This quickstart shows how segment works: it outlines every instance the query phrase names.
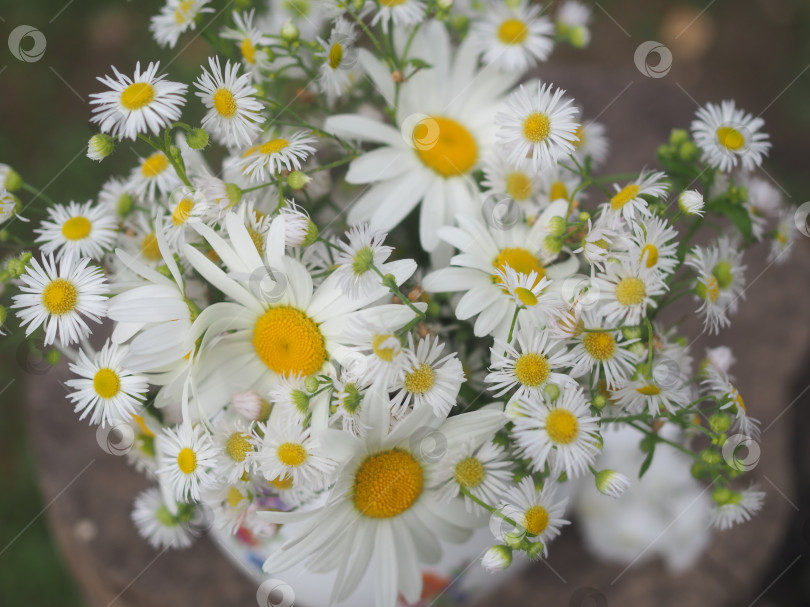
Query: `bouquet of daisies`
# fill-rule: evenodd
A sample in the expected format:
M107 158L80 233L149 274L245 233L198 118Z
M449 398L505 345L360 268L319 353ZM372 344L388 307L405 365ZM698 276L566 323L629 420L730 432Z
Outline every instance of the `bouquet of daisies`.
M373 562L378 605L421 596L421 567L440 558L443 543L462 543L475 528L498 522L482 566L494 571L508 567L517 551L539 560L566 524L564 484L587 481L617 500L634 479L599 466L603 430L625 424L642 434L637 473L643 475L663 442L693 458L692 476L712 486L712 522L721 528L746 520L760 508L764 494L743 480L728 441L757 437L758 427L733 383L728 349L715 349L696 366L687 336L658 319L663 310L684 296L711 334L726 328L745 292L744 249L760 240L771 242L771 259L784 260L794 235L789 210L757 171L770 146L761 122L728 101L699 110L689 130L675 130L657 154L661 168L624 175L598 175L609 149L605 133L561 88L530 76L557 44L587 45L589 12L575 1L550 10L525 0L480 3L445 0L343 0L285 3L214 16L215 2L170 0L150 24L156 41L173 48L187 31L205 35L212 49L195 82L175 82L154 63L111 69L90 99L96 128L87 156L100 162L122 143L143 155L130 174L111 177L93 202L52 202L6 164L0 169L0 204L7 242L21 242L1 276L12 294L10 306L34 347L54 348L70 360L69 399L82 420L132 434L131 462L156 482L136 502L132 519L154 546L186 548L199 529L190 523L205 509L228 532L270 539L289 523L296 532L273 550L264 570L275 573L302 562L316 571L337 571L334 599L347 598ZM49 201L30 244L10 233L38 209L17 196ZM182 117L196 110L205 116L189 125ZM717 228L695 245L704 223Z

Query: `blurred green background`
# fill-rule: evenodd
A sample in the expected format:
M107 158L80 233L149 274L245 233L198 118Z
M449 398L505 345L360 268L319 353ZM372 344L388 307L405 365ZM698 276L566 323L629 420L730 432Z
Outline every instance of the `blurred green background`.
M137 146L121 150L101 165L84 158L86 142L90 135L88 94L99 89L95 77L108 73L111 64L129 73L136 61L162 60L174 80L191 82L211 49L202 38L188 44L192 36L184 35L175 51L160 51L148 33L148 20L163 4L154 0L125 1L121 0L3 0L0 11L0 162L8 164L59 202L92 198L109 175L127 172L136 161ZM659 40L671 48L675 58L673 77L687 89L699 93L698 102L733 98L754 114L762 111L774 145L768 168L797 205L809 197L806 180L810 110L810 5L806 0L775 0L661 1L603 0L592 4L594 13L593 42L585 51L562 50L551 59L572 65L588 65L624 73L634 70L632 59L634 49L642 40ZM22 332L11 322L12 335L2 339L0 362L0 605L82 605L82 600L51 538L39 489L35 451L25 428L35 422L25 414L24 380L36 380L36 376L21 374L16 360ZM45 33L48 48L42 60L28 64L14 58L4 42L12 29L25 23ZM616 149L632 144L631 133L610 133ZM683 116L692 116L694 104L684 95ZM9 293L0 294L0 303L8 305ZM219 11L227 2L215 0L212 5ZM648 145L651 164L654 157L655 145ZM52 407L68 406L66 402L53 402ZM645 78L635 74L642 87Z

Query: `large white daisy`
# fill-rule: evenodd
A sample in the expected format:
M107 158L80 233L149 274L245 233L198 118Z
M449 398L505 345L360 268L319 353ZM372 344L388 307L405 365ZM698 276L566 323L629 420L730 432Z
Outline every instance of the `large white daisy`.
M116 240L117 225L115 217L107 207L100 205L93 206L91 201L81 204L72 201L67 205L56 205L48 209L48 219L42 220L40 228L34 229L38 235L36 242L41 244L42 252L48 254L55 252L57 261L68 251L74 252L77 257L89 257L99 261L104 253L112 247Z

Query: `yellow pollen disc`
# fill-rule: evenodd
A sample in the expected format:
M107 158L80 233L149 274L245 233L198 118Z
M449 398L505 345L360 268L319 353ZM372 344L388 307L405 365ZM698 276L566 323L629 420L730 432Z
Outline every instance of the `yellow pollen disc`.
M343 46L339 43L334 43L330 49L328 56L328 63L331 69L337 69L340 65L342 61L343 57Z
M419 367L410 373L406 373L404 381L404 386L407 391L416 394L423 394L427 392L433 387L435 380L435 371L428 365L424 363L420 363Z
M634 277L626 277L618 282L616 286L615 292L617 300L622 306L628 306L641 304L646 296L646 289L644 283L641 279Z
M517 19L507 19L500 24L497 31L497 38L503 43L509 45L517 45L523 43L528 36L529 31L527 25L523 22Z
M236 508L246 497L240 490L233 486L229 488L227 496L227 504L232 508Z
M402 4L407 0L379 0L379 3L384 6L397 6Z
M248 454L252 449L251 445L246 435L237 431L227 439L225 447L226 452L233 461L239 462L243 462Z
M602 361L608 360L614 356L616 349L616 343L614 338L610 333L604 332L587 332L583 339L583 344L586 351L591 357L597 360Z
M517 287L514 292L515 295L522 303L528 307L532 307L538 303L538 299L536 295L530 290L522 287Z
M637 392L645 396L654 396L660 394L661 390L656 386L651 384L636 388Z
M154 232L152 232L145 235L142 239L140 247L142 256L149 261L158 261L162 259L157 238Z
M155 99L155 89L151 84L144 82L136 82L131 84L121 93L120 102L125 109L132 111L138 110L150 104Z
M240 48L243 57L246 62L252 65L256 63L255 55L256 51L255 47L250 38L244 38L241 43Z
M226 118L230 118L236 114L237 110L236 100L232 92L224 88L218 88L213 95L213 104L216 111L222 116Z
M253 151L265 155L269 155L280 152L289 146L288 139L280 138L278 139L274 139L262 144L256 149Z
M249 235L256 249L261 256L264 250L264 240L261 234L251 226L246 226Z
M549 376L550 372L550 366L546 357L532 352L520 356L516 359L514 367L515 376L522 385L530 387L537 387L545 383Z
M412 135L413 143L419 158L427 167L444 177L454 177L467 173L476 164L478 157L478 148L475 138L462 124L449 118L435 116L423 119L414 128Z
M572 142L575 148L580 148L584 145L586 138L585 129L580 123L577 127L574 133L577 139L576 141Z
M736 404L741 408L743 412L746 412L747 410L744 403L743 399L738 391L737 391L734 399Z
M145 436L153 438L155 437L154 431L153 433L146 424L144 419L142 416L133 414L132 417L135 422L138 426L141 433Z
M655 266L658 262L659 254L658 248L651 244L646 244L642 249L640 257L640 261L644 259L646 253L646 267L651 268Z
M543 141L549 136L551 125L549 117L544 114L533 112L527 116L523 123L523 134L528 141L534 143L539 143Z
M720 291L718 280L712 275L705 286L706 294L706 299L709 299L712 303L716 303L719 297Z
M175 11L174 18L175 16L175 23L178 25L183 25L189 20L190 14L189 14L193 5L193 0L183 0Z
M507 194L516 201L520 202L529 198L532 193L532 183L530 178L525 173L516 171L508 174L505 180Z
M719 143L728 149L733 151L737 151L744 147L745 143L744 136L735 128L727 126L720 126L716 132L717 138Z
M181 449L177 456L177 462L178 466L183 473L188 475L194 472L197 467L197 458L195 452L190 448L186 447Z
M624 207L628 203L635 199L639 193L640 187L635 184L631 184L624 187L611 198L610 205L612 210L617 211Z
M161 152L156 152L145 159L141 167L141 173L144 178L153 178L159 175L169 167L169 159Z
M287 306L283 306L270 309L256 321L252 342L257 354L267 367L279 374L299 374L305 376L311 375L321 368L327 357L323 337L316 323L298 309Z
M374 454L365 459L356 472L354 486L354 500L356 508L364 515L371 518L391 518L399 515L408 510L422 493L424 476L422 466L411 454L399 448Z
M560 181L556 181L552 183L549 193L549 197L551 201L553 201L561 199L568 200L568 192L566 187L564 183Z
M293 488L293 479L290 475L286 475L282 477L280 476L276 478L269 481L269 484L279 490L285 491Z
M101 368L96 373L93 380L94 391L101 397L107 399L114 397L120 390L120 382L119 375L111 369L107 368Z
M193 200L189 198L184 198L177 204L172 212L171 218L174 226L179 226L185 223L190 216L192 210L195 204Z
M373 351L377 357L386 362L391 362L395 356L397 351L393 346L385 346L384 344L388 343L388 340L393 338L394 336L390 334L382 334L378 335L375 335L372 340L372 347Z
M545 275L545 269L537 257L527 250L519 247L513 248L505 248L501 250L496 258L493 262L494 267L505 272L507 266L511 267L515 272L528 275L533 271L538 273L532 288L536 286ZM495 281L499 283L502 282L500 277L495 277Z
M466 488L475 488L483 482L485 475L485 470L483 464L476 458L471 456L461 460L456 464L454 472L454 478L458 484Z
M69 240L80 240L85 238L90 234L92 227L92 223L86 218L82 216L77 216L69 219L64 223L61 230L64 237Z
M283 465L291 467L298 467L306 461L307 457L307 453L303 446L297 443L286 442L280 445L277 450L277 456L279 460Z
M529 508L524 515L523 527L530 533L535 535L539 535L547 528L549 521L549 515L547 511L543 506L536 505Z
M55 316L60 316L69 313L75 309L78 299L78 290L72 283L65 279L57 278L48 284L43 291L42 296L42 304L48 313Z
M569 444L575 440L578 434L579 427L579 423L575 415L566 409L557 408L550 411L546 418L546 431L552 442L559 444Z

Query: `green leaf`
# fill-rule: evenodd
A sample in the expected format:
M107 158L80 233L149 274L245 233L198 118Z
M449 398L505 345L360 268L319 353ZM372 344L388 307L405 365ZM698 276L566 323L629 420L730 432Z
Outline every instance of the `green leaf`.
M653 460L655 450L654 446L649 452L642 464L639 471L638 477L640 480L649 468Z
M727 216L738 229L747 243L750 243L754 241L752 221L748 211L742 205L735 205L724 199L720 198L710 202L709 206L709 210L716 213Z

